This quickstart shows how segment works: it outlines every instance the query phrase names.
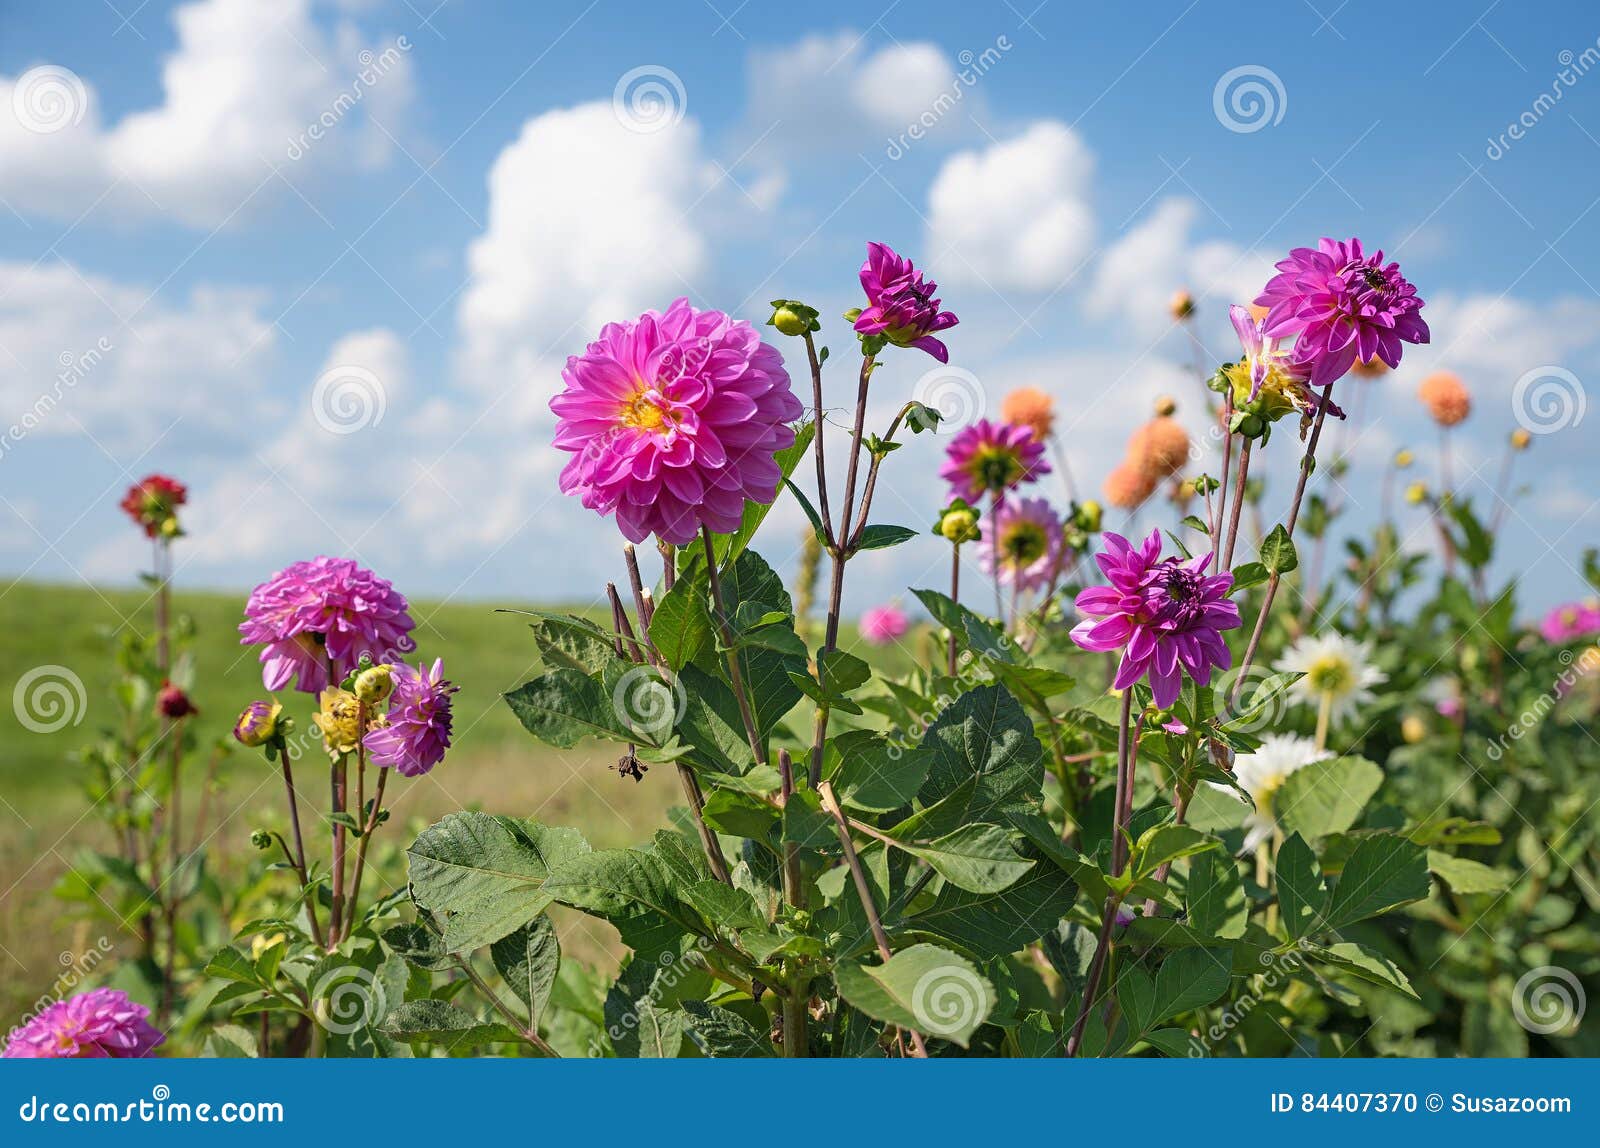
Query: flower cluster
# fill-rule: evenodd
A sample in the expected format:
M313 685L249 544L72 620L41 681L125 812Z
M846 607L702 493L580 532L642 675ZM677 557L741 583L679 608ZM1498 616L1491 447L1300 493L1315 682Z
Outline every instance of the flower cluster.
M375 728L365 734L362 742L377 766L394 769L404 776L413 777L427 773L442 760L451 743L452 717L452 696L459 688L443 677L442 660L436 659L431 667L400 665L393 668L393 690L388 711Z
M159 537L174 537L182 533L177 518L177 509L186 503L188 491L184 483L168 476L158 473L147 476L129 488L120 504L120 508L152 539Z
M318 695L351 672L364 654L377 661L416 648L410 634L414 627L406 599L387 581L350 559L320 557L292 564L252 590L246 605L246 620L239 626L242 644L263 646L260 656L265 687L272 692L292 684L300 691Z
M148 1023L150 1009L131 1000L124 991L100 987L51 1004L21 1028L14 1031L0 1056L7 1058L143 1058L164 1041L164 1035Z
M1088 617L1073 629L1070 637L1082 648L1095 651L1123 651L1112 687L1125 690L1148 676L1157 708L1168 708L1178 699L1184 672L1200 685L1209 685L1214 669L1229 669L1232 657L1220 633L1241 625L1238 607L1227 597L1233 581L1232 573L1206 574L1210 553L1186 560L1175 556L1162 559L1160 531L1155 529L1137 548L1120 535L1106 533L1104 551L1094 558L1111 585L1086 588L1077 595L1076 607Z

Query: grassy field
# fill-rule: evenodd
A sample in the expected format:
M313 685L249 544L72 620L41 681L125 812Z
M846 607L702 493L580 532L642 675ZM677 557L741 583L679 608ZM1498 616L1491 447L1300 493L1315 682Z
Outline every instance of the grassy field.
M23 676L40 667L63 667L82 682L84 702L71 722L53 732L34 732L20 723L17 704L0 705L0 969L0 1016L14 1013L57 976L57 954L84 950L84 924L50 890L81 850L106 845L103 823L90 813L74 752L116 716L107 692L114 677L109 640L120 627L148 627L152 616L147 592L19 583L0 593L0 631L7 635L0 657L0 687L11 697ZM428 776L390 785L394 822L384 833L398 846L436 817L459 808L477 808L579 827L597 848L636 843L663 824L681 796L672 770L654 770L640 783L617 776L615 747L595 743L562 753L536 742L523 731L499 695L538 672L536 651L523 619L483 603L412 603L420 655L444 658L447 676L457 683L454 747L445 762ZM256 652L237 643L243 593L177 593L174 611L193 620L197 719L204 739L226 738L241 707L263 694ZM283 825L281 783L257 752L239 750L224 762L212 800L210 855L214 863L251 852L250 833L259 824ZM311 709L306 695L279 696L303 726ZM590 948L604 948L607 939L590 937ZM391 880L404 880L397 861Z

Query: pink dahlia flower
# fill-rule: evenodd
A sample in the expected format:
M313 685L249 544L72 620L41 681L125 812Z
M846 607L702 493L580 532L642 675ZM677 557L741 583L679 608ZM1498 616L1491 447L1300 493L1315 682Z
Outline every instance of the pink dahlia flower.
M1559 606L1549 612L1543 620L1540 627L1542 635L1551 642L1564 643L1588 638L1600 632L1600 608L1590 603L1576 602Z
M1061 520L1044 498L1023 498L1000 502L978 546L979 562L984 572L1023 593L1047 587L1057 576L1067 556Z
M409 635L414 626L406 599L386 581L352 560L321 556L290 565L253 590L246 604L246 619L240 626L241 644L262 644L263 681L269 692L285 688L292 680L299 691L315 694L345 678L365 653L379 664L416 648Z
M1262 327L1266 336L1274 338L1298 334L1294 357L1309 366L1309 381L1316 386L1327 386L1347 372L1355 362L1379 358L1391 368L1399 366L1403 342L1428 343L1431 332L1419 313L1425 303L1393 262L1384 265L1382 251L1365 256L1360 240L1338 241L1323 237L1317 249L1297 248L1275 266L1280 273L1269 280L1255 304L1269 308Z
M427 773L442 760L450 745L452 724L452 696L458 688L442 676L442 660L436 659L431 668L402 665L396 667L393 676L394 686L385 725L366 734L362 742L378 767L393 767L404 776L412 777Z
M123 991L101 987L51 1004L26 1024L13 1030L1 1056L10 1058L143 1058L164 1041L164 1035L148 1023L149 1008L132 1001Z
M1075 601L1080 613L1090 616L1073 629L1070 636L1079 647L1095 651L1123 650L1113 687L1125 690L1148 675L1157 708L1169 708L1179 697L1184 670L1199 685L1209 685L1214 670L1231 667L1231 654L1220 633L1241 625L1238 606L1226 597L1233 581L1231 572L1210 576L1205 573L1211 554L1185 560L1173 556L1162 560L1160 531L1155 529L1136 549L1121 535L1105 533L1105 549L1095 559L1111 584L1082 590Z
M940 311L940 300L934 296L938 284L925 280L922 272L916 271L911 261L899 255L884 243L868 242L868 258L860 269L860 281L869 303L854 320L854 330L863 335L882 335L896 346L921 348L942 363L948 362L948 348L933 334L957 325L959 320L952 312Z
M987 419L981 419L957 434L948 447L940 475L950 483L953 496L977 503L985 494L1001 495L1025 482L1033 482L1052 470L1044 457L1044 444L1036 440L1032 429L1026 426L991 422Z
M884 646L902 637L909 629L909 621L904 611L894 604L868 608L862 614L858 624L860 635L864 641L875 646Z
M652 534L677 545L693 541L703 525L723 534L739 527L745 501L772 503L782 476L773 454L794 444L794 430L786 424L804 415L778 351L761 340L752 325L715 310L699 311L680 297L663 314L651 310L633 322L607 324L583 355L570 357L562 374L566 389L549 403L559 420L554 445L574 455L560 474L560 489L604 516L614 512L623 535L636 544Z

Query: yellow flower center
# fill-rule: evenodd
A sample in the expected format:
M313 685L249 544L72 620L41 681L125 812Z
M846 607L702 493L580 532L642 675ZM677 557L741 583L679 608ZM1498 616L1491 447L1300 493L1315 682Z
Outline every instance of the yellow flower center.
M658 402L660 394L641 384L639 390L621 407L620 418L623 425L653 432L662 431L675 422Z
M1002 544L1002 552L1008 565L1019 568L1025 567L1040 559L1048 552L1049 540L1044 530L1035 523L1023 523L1012 527L1007 533Z
M1307 673L1307 680L1318 693L1330 693L1336 696L1349 692L1355 686L1355 676L1353 666L1345 659L1336 655L1324 655L1312 664Z

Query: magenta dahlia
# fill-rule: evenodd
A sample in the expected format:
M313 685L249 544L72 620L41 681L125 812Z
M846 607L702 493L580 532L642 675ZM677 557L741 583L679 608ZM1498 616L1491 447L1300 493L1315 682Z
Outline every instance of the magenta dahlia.
M909 618L898 605L892 603L865 609L857 625L861 638L870 645L885 646L903 637L909 628Z
M54 1003L12 1032L1 1056L8 1058L143 1058L164 1041L164 1035L148 1023L149 1008L132 1001L124 991L101 987Z
M653 534L675 545L693 541L703 525L722 534L739 528L745 501L771 503L782 475L773 455L795 443L794 431L787 423L804 415L778 351L761 340L752 325L715 310L699 311L680 297L662 313L649 311L633 322L607 324L583 355L570 357L562 374L566 388L549 403L559 420L554 445L574 455L560 474L560 489L604 516L614 512L623 535L636 544Z
M1311 385L1327 386L1343 375L1358 360L1365 362L1378 357L1391 368L1399 366L1403 342L1428 343L1431 332L1420 314L1424 303L1393 261L1385 265L1381 250L1367 257L1358 238L1341 241L1322 238L1317 249L1297 248L1275 266L1280 273L1271 279L1254 302L1269 309L1261 328L1268 338L1299 335L1294 350L1296 360L1308 366Z
M1586 602L1575 602L1553 608L1544 618L1540 627L1542 635L1552 643L1565 643L1588 638L1600 633L1600 606Z
M1058 576L1067 554L1061 520L1044 498L1022 498L1000 502L994 513L979 544L978 555L982 569L1002 583L1021 592L1029 592L1047 587Z
M1071 631L1071 638L1082 648L1095 651L1123 650L1113 686L1124 690L1148 675L1157 707L1165 709L1179 698L1184 670L1199 685L1209 685L1214 670L1231 667L1231 654L1220 634L1241 624L1238 606L1226 597L1234 581L1230 572L1209 576L1205 573L1211 554L1185 560L1174 556L1162 560L1160 530L1155 530L1136 548L1119 534L1104 534L1105 550L1094 557L1111 585L1086 588L1077 595L1076 607L1088 617Z
M940 476L950 482L953 496L977 503L985 494L1001 495L1025 482L1032 482L1050 472L1043 443L1036 440L1030 426L996 423L981 419L957 434L949 445Z
M854 329L862 335L881 335L896 346L921 348L942 363L949 361L947 347L933 335L956 325L960 320L951 312L940 310L940 300L935 296L937 284L924 278L911 262L884 244L869 241L867 258L860 269L860 281L869 303L854 319Z
M442 660L436 659L432 667L399 665L393 671L393 691L384 725L366 734L362 741L377 766L394 768L404 776L412 777L427 773L442 760L450 745L452 724L452 696L458 688L442 676Z
M292 564L252 590L246 605L246 619L239 627L242 645L262 644L263 681L268 691L280 690L293 681L297 690L314 694L344 679L357 665L363 653L379 664L416 648L410 634L414 626L406 600L391 584L352 560L321 556Z

